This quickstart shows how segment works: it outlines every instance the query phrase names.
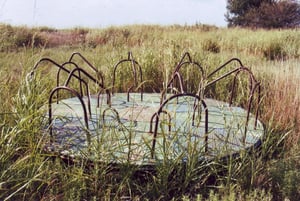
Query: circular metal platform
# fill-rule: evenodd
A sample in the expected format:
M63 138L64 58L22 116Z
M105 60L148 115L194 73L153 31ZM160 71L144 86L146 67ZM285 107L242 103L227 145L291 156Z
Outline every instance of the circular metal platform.
M131 93L127 102L127 93L116 93L111 98L111 107L105 103L106 95L101 95L99 107L97 96L91 96L90 101L91 108L87 123L85 122L84 113L81 102L75 97L62 100L51 104L52 116L50 127L52 135L52 143L47 147L48 151L54 152L73 157L86 158L92 161L99 161L111 163L123 163L128 162L135 165L151 165L160 162L165 159L174 160L187 160L190 154L197 154L200 158L210 159L214 157L225 157L259 145L264 133L264 125L251 114L247 120L247 111L242 108L231 106L227 103L211 99L198 100L193 96L180 96L168 99L173 95L168 94L162 108L161 99L161 94L149 93L143 94L143 102L140 93ZM83 101L87 104L88 98L84 96Z

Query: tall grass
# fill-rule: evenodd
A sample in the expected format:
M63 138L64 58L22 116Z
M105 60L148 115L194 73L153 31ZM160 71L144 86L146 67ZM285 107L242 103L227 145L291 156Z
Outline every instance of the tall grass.
M39 28L17 27L0 25L0 68L0 196L0 200L134 200L206 200L281 200L285 198L298 201L300 195L299 154L300 83L299 58L300 37L299 30L252 30L236 28L228 29L201 25L189 26L171 26L167 27L142 25L93 29L78 28L73 30L57 30L43 27ZM50 82L56 78L51 72L51 65L45 63L41 69L39 79L29 82L25 76L41 57L49 57L60 63L66 62L73 51L79 51L105 75L105 82L111 87L113 65L122 58L127 58L127 51L132 51L135 58L143 68L147 92L159 91L168 80L175 66L184 52L189 51L193 59L199 62L208 73L232 57L239 57L246 66L251 68L263 87L263 99L261 107L261 119L265 124L266 133L260 153L241 153L239 158L229 158L226 162L217 160L204 164L196 164L192 161L184 167L173 161L160 164L156 167L157 173L147 175L140 179L136 175L136 169L125 165L117 174L111 173L108 165L98 164L90 169L83 168L87 165L83 163L73 166L67 166L59 160L54 160L40 151L45 138L40 128L43 123L44 107L47 103ZM227 97L225 84L220 86L220 97ZM240 93L238 99L244 99Z

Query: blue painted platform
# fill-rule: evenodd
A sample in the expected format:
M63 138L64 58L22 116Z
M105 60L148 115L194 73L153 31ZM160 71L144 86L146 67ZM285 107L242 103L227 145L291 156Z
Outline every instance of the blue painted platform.
M131 93L128 102L126 93L116 93L111 98L111 107L106 104L107 95L101 95L99 108L97 104L97 96L91 96L91 112L88 116L88 125L84 120L84 112L78 98L68 98L51 104L53 119L52 124L46 130L52 129L52 137L53 143L47 147L48 151L54 152L76 158L84 158L95 161L114 163L123 163L127 162L138 165L152 165L166 159L171 160L187 160L189 155L196 154L201 159L210 159L216 157L224 157L259 145L264 134L264 125L251 114L247 122L247 111L243 108L231 106L227 103L211 99L204 99L206 107L196 101L194 97L186 96L175 98L170 101L164 106L163 111L160 115L157 129L155 131L155 124L157 120L155 115L161 106L161 95L157 93L144 93L142 102L140 93ZM207 132L205 132L205 111L208 111ZM83 97L84 102L87 103L87 97ZM155 147L152 146L155 138Z

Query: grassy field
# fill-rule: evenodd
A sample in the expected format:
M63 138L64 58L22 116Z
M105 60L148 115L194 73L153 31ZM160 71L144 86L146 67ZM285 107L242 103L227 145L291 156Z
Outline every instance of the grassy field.
M76 28L68 30L58 30L46 27L32 28L0 25L0 174L0 200L285 200L300 200L300 194L300 65L300 37L299 30L255 30L236 28L221 28L205 25L183 26L152 26L142 25L94 29ZM42 70L39 79L33 83L27 81L27 75L39 59L46 57L53 59L59 64L68 60L72 52L79 52L83 55L104 74L106 83L111 83L113 65L121 59L126 58L130 50L133 54L136 60L142 65L147 91L160 91L171 76L173 69L185 52L189 52L194 60L198 62L209 72L234 57L241 59L244 65L250 68L263 86L260 118L265 124L266 133L261 150L251 154L242 153L238 161L233 159L223 163L217 160L211 164L201 164L196 167L191 166L183 175L180 170L174 173L175 164L166 163L158 166L156 175L151 176L145 181L134 177L134 170L127 167L123 168L118 175L107 174L107 165L98 165L88 171L80 164L76 166L67 166L59 160L47 160L41 150L43 139L40 132L44 112L41 108L47 104L47 98L56 77L47 64ZM225 84L219 90L219 98L226 97ZM190 76L189 81L197 84L197 77ZM238 94L238 98L242 99L244 94Z

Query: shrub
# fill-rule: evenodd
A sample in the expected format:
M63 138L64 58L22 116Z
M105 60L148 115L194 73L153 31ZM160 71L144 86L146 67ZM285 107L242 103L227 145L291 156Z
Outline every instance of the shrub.
M205 51L208 51L214 53L219 53L220 51L220 46L218 42L214 40L210 39L206 40L205 40L202 45L202 49Z
M272 43L266 47L263 51L263 54L266 59L271 60L282 60L286 59L287 55L287 54L282 45L283 44L281 44L277 42Z
M275 163L271 170L272 182L272 190L276 192L278 199L282 199L283 197L288 198L291 200L299 200L300 198L300 189L299 185L300 181L300 174L298 170L299 170L300 164L298 159L299 155L300 154L293 154L296 156L292 156L284 160L278 161ZM293 151L299 152L299 150L295 150Z
M1 25L3 26L0 26L1 39L0 37L1 44L0 51L13 51L23 47L43 47L46 43L46 42L45 38L40 35L40 33L32 29L30 29L26 27L13 27L9 25Z

